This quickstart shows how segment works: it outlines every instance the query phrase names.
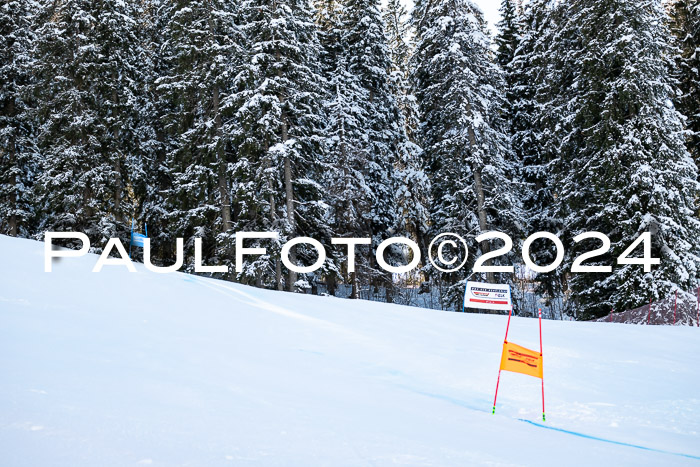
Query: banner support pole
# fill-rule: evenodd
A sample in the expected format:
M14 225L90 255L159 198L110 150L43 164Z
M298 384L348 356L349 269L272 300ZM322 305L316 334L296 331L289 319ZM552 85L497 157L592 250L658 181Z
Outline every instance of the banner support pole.
M465 313L466 313L466 295L469 281L467 279L465 282L465 290L464 294L465 298L465 303L463 304L463 308L462 312Z
M509 312L508 318L506 331L504 341L504 343L507 343L507 338L509 330L509 328L512 312L512 306Z
M542 321L542 312L540 307L538 310L539 327L540 337L540 357L542 358L543 354L542 337L542 329L541 325ZM542 396L542 420L546 422L545 414L545 410L544 387L544 379L543 376L541 380Z
M495 393L493 406L492 410L492 414L495 414L496 403L497 399L497 395L500 381L501 370L499 367L496 389ZM507 343L507 339L512 312L512 305L509 311L509 312L506 331L504 341L504 343Z
M697 290L697 302L698 302L696 314L696 324L699 328L700 326L700 287L698 287Z
M129 253L129 257L131 260L132 247L133 237L134 221L132 217L132 221L130 235L129 243L130 243Z
M496 391L495 393L493 406L492 410L492 414L495 414L496 405L498 389L499 387L501 371L503 371L499 368L498 376L497 380Z
M652 304L652 296L650 296L649 305L647 320L647 325L649 325L650 320L650 316Z

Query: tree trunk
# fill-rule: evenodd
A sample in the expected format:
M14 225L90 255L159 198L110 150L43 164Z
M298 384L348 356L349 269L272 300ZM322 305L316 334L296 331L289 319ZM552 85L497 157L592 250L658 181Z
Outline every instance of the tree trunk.
M357 299L358 297L358 290L356 277L356 273L352 272L350 275L351 283L351 294L350 298L353 299Z
M114 214L116 222L122 222L123 218L121 208L122 194L121 171L121 167L120 160L121 156L119 140L120 136L120 125L116 124L113 129L114 149L115 153L114 168L116 180L115 180L114 203ZM115 86L112 91L112 96L113 104L116 110L118 104L119 98L116 86L117 76L117 71L113 69L112 76Z
M281 262L278 258L276 261L275 259L275 278L276 282L277 290L282 291L283 289L282 277Z
M283 288L282 277L281 263L281 259L275 259L275 275L276 289L282 292ZM269 197L270 209L270 216L272 221L273 227L277 218L276 211L276 204L274 195L271 189L271 193ZM268 186L272 187L269 179L268 181Z
M477 212L479 221L479 225L481 233L488 231L487 220L485 206L485 197L481 175L481 168L475 165L472 168L474 175L474 188L477 201ZM470 126L468 129L468 135L470 144L470 148L473 152L477 145L474 129ZM481 242L480 247L482 255L486 254L490 252L490 244L488 240ZM486 274L487 282L491 283L495 283L495 278L494 273L490 272ZM492 265L490 260L484 263L485 267ZM469 104L467 107L468 112L472 111Z
M294 211L294 204L291 177L291 163L289 157L285 157L284 166L285 185L287 209L287 217L292 235L296 231ZM294 291L294 285L297 280L297 276L296 272L290 270L288 276L288 291ZM296 254L296 248L292 248L290 251L290 261L294 264L296 264L297 255ZM286 137L286 126L283 126L283 132Z
M386 303L393 303L393 289L392 274L388 272L387 277L388 275L385 285L385 299Z
M327 279L328 285L327 287L329 295L335 296L336 294L336 282L337 278L335 272L331 272L328 277Z
M290 157L286 155L284 159L284 178L286 199L287 217L291 236L295 235L296 231L294 205L294 201L292 183L292 174ZM287 142L288 138L288 119L286 113L283 108L281 116L281 139L283 144ZM290 270L288 273L288 279L287 290L291 292L295 291L294 286L297 280L297 273ZM290 261L295 265L297 257L295 247L290 250ZM278 98L282 106L286 101L285 95L279 93ZM278 63L281 57L279 50L276 50L275 56ZM280 68L277 73L280 78L282 77L282 72Z
M488 230L485 207L485 198L481 176L481 169L474 169L475 190L477 198L477 207L479 222L479 226L482 233ZM480 247L482 255L490 252L490 244L488 240L481 242ZM495 283L495 277L493 272L489 272L485 275L487 276L487 281L491 283ZM491 261L489 260L483 264L490 267Z
M221 114L219 110L220 104L220 89L215 85L213 92L213 111L215 116L214 120L216 135L218 140L217 149L218 175L218 185L221 207L222 229L222 233L228 232L231 227L231 218L230 199L226 181L227 164L225 158L224 145L221 140L223 136L222 131L222 121Z
M220 109L220 90L218 85L214 85L212 100L212 111L214 115L215 133L218 140L217 148L218 176L218 187L221 207L220 205L222 224L222 233L226 233L231 227L231 220L230 197L227 187L226 178L227 165L225 159L224 146L221 140L223 136L222 127L222 121ZM214 35L214 21L210 10L208 21L210 41L215 42Z
M277 218L276 209L276 204L271 182L269 177L267 182L270 192L269 198L270 210L270 215L271 223L274 229L276 222ZM275 259L275 281L276 289L280 291L283 290L282 279L281 263L280 259ZM265 169L268 169L270 166L269 159L265 159ZM266 153L269 149L269 145L266 140L264 146L264 150Z
M17 200L18 181L16 175L13 179L13 188L10 197L10 208L12 213L9 217L9 235L15 237L18 235L18 223L16 214L18 198ZM13 131L9 145L9 159L10 167L12 168L16 162L16 136ZM9 99L8 108L8 114L11 118L15 117L14 112L14 104L13 99Z

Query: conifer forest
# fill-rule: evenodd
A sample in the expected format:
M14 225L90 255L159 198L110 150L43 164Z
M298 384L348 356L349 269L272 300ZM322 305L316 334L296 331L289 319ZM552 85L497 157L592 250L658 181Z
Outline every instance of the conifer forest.
M493 30L471 0L416 0L412 6L398 0L2 0L0 7L0 234L42 240L46 231L84 231L98 254L109 238L118 237L128 246L132 226L150 237L153 264L173 264L176 238L184 238L184 271L192 273L196 238L202 239L203 263L231 266L213 277L270 289L365 298L362 290L381 290L381 300L399 302L406 290L435 295L438 308L460 311L466 280L507 283L562 306L567 317L589 320L665 298L676 290L694 291L700 279L700 0L501 0L501 20ZM562 267L541 275L526 271L518 252L524 239L539 230L557 235L566 247ZM423 258L413 274L398 277L378 267L374 252L382 241L394 236L411 238L420 248ZM328 257L319 271L303 275L287 269L278 258L285 241L302 235L324 244ZM431 240L445 231L455 233L467 240L469 254L462 270L444 274L426 261ZM515 273L469 274L476 259L501 247L498 241L476 241L480 233L499 230L514 239L515 248L493 261L516 266ZM600 246L595 240L573 241L580 233L595 231L610 237L610 250L585 264L614 266L611 273L567 273L577 257ZM648 272L636 264L617 265L613 262L644 232L651 232L651 253L661 261ZM267 254L247 256L242 271L235 270L235 232L278 232L278 240L247 241L246 247L265 246ZM354 272L347 269L348 250L330 244L333 237L370 238L371 244L357 246ZM529 248L533 261L548 265L556 254L551 243L538 240ZM290 251L293 263L312 264L316 250L301 244ZM387 263L407 264L411 252L394 247L384 252Z

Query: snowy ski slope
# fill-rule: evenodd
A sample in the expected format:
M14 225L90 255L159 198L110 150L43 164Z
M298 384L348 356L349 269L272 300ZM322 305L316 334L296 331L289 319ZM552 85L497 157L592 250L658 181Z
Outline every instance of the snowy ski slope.
M154 274L137 264L137 274L109 265L99 274L90 273L97 256L59 260L51 273L43 273L43 243L0 236L0 466L252 466L515 465L580 466L700 465L700 328L643 326L601 323L543 322L547 422L541 423L540 380L503 372L496 415L490 415L506 317L443 312L375 303L268 291L182 274ZM533 348L538 346L537 320L515 318L509 340Z

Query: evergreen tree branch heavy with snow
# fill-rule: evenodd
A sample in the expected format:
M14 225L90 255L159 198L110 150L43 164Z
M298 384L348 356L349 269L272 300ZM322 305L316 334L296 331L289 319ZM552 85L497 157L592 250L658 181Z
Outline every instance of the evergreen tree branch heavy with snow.
M502 0L500 9L501 19L497 25L498 33L494 41L497 49L496 56L496 61L503 71L506 84L505 93L506 98L505 103L507 115L511 119L513 115L513 108L517 99L514 86L516 81L514 66L514 60L520 41L520 18L517 14L515 0Z
M429 216L428 200L430 193L430 182L425 174L422 164L423 158L422 151L416 141L419 122L419 112L416 99L410 87L410 61L414 52L413 35L408 12L400 0L390 0L387 4L383 15L386 27L386 34L390 52L392 68L390 75L391 83L400 112L399 113L406 136L402 135L398 161L396 165L398 186L396 200L399 211L399 230L413 237L422 250L423 265L427 265L426 257L428 244Z

